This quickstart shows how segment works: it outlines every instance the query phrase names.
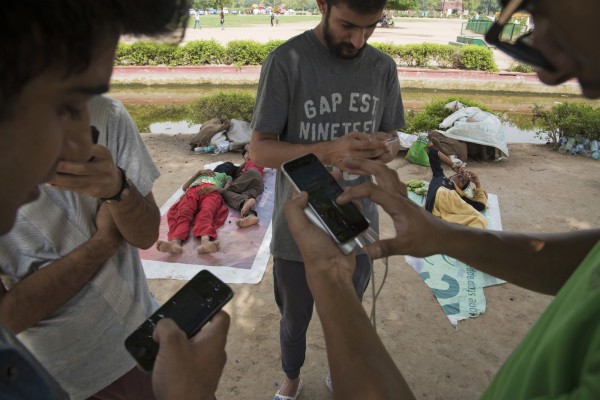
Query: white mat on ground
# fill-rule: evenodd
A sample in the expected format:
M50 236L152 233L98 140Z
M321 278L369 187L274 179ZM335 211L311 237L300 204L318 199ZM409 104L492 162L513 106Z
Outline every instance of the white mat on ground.
M259 224L241 229L233 222L240 217L238 212L230 208L228 217L223 226L217 232L221 243L219 251L213 253L198 255L195 250L197 243L193 237L183 244L184 253L176 255L158 252L154 246L147 250L140 250L140 254L147 278L152 279L174 279L189 280L198 272L204 269L208 270L227 283L246 283L255 284L260 282L264 274L270 255L269 246L271 239L271 221L275 184L275 169L265 169L264 179L265 183L265 190L257 199L256 209L260 221ZM172 204L178 200L184 192L179 188L161 208L160 239L166 239L168 230L166 214ZM211 169L220 163L212 163L204 166Z
M406 260L420 276L426 285L430 287L433 293L452 325L456 327L458 321L478 316L486 311L486 299L483 291L483 287L504 283L505 281L479 271L460 261L444 255L434 255L426 258L420 258L405 256ZM495 230L502 230L498 197L493 194L488 194L488 209L482 213L488 221L488 229ZM421 196L409 191L409 199L424 207L425 201L425 196Z

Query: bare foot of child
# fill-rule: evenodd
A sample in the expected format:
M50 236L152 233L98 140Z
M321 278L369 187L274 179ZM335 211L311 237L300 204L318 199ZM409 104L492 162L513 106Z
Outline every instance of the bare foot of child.
M256 200L253 198L249 198L244 202L243 206L240 211L241 216L244 217L247 215L247 214L252 208L256 203Z
M166 241L159 240L156 245L157 249L158 250L162 252L166 252L174 254L179 254L182 252L182 248L179 241L178 240Z
M198 254L202 254L215 252L219 250L220 241L219 240L215 240L215 241L203 243L198 246L197 251Z
M251 214L234 222L241 228L243 228L257 224L259 220L257 216Z

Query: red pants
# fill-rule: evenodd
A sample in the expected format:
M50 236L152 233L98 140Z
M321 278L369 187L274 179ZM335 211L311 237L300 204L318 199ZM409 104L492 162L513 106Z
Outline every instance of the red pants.
M170 208L167 215L167 219L169 228L168 237L169 241L176 239L183 241L187 240L191 229L194 237L209 236L212 241L217 237L217 228L221 227L227 218L229 212L228 207L224 204L221 196L218 192L214 192L202 195L198 194L198 189L211 184L205 184L187 189L183 197Z

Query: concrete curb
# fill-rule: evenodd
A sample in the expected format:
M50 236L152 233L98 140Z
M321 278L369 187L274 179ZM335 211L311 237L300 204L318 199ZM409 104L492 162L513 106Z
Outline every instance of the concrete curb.
M437 70L417 68L398 68L398 74L402 88L406 89L464 91L501 91L506 92L560 94L580 94L580 87L574 79L559 86L549 86L540 82L535 73L522 73L470 71L443 69ZM222 85L254 85L258 83L261 66L184 66L176 67L158 66L154 67L142 66L114 67L112 79L112 85L163 85L192 84L201 85L205 84Z

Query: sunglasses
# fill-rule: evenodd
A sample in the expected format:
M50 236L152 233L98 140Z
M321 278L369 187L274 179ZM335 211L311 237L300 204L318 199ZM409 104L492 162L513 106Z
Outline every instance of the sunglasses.
M544 69L551 72L555 71L554 66L538 50L533 47L533 30L521 36L515 41L511 42L502 40L501 36L503 29L514 14L518 11L526 11L531 12L533 9L531 0L501 0L502 9L498 18L487 32L484 39L490 44L496 47L512 57L527 64Z

